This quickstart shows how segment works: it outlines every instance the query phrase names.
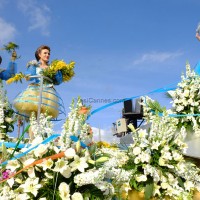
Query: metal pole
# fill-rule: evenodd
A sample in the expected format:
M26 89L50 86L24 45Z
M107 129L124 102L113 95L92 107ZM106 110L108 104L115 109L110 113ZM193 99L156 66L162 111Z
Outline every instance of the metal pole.
M49 78L42 75L32 75L34 76L30 76L30 78L40 78L40 83L39 98L38 107L37 118L37 122L39 126L40 119L38 118L40 118L41 110L42 99L43 85L44 79L49 80L47 81L51 82L53 81Z
M38 125L39 127L40 117L41 110L42 98L43 84L43 76L40 76L40 86L39 101L38 105L37 120Z

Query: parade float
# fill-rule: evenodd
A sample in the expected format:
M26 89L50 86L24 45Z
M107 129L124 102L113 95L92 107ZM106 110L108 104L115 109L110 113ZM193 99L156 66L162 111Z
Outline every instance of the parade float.
M94 142L92 128L87 122L90 117L94 117L90 105L83 105L81 97L78 97L76 101L72 100L70 110L62 127L62 131L58 134L54 133L52 117L49 113L47 107L40 109L39 118L38 117L38 107L31 113L21 112L29 117L29 123L19 137L12 140L9 136L9 131L14 131L13 123L17 122L18 112L21 107L13 108L6 97L6 93L2 81L0 91L1 98L0 117L1 138L0 189L0 199L9 200L27 199L54 200L126 200L142 200L159 199L186 200L199 199L200 183L200 169L191 161L184 156L187 149L186 139L193 134L198 135L200 130L199 125L199 108L200 104L199 89L200 77L195 74L190 68L189 63L186 66L186 75L182 77L182 81L178 84L176 89L169 92L172 103L172 109L166 109L160 106L159 103L146 96L143 97L143 103L144 117L145 121L151 125L148 129L136 128L131 124L128 125L134 142L122 150L117 144L109 144L102 141ZM6 82L10 83L21 80L27 77L22 73L14 76ZM24 135L31 128L34 133L34 137L30 140L25 140ZM46 73L44 77L48 77L48 73ZM42 91L39 96L43 95Z

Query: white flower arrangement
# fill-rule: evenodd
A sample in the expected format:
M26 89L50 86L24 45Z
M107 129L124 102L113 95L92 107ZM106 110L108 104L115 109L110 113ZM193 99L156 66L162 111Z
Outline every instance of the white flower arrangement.
M188 132L195 134L200 134L200 111L199 113L200 107L200 99L199 97L200 91L199 87L200 83L200 76L196 74L193 70L192 71L188 62L186 65L186 74L181 76L181 81L178 85L177 89L173 91L168 91L169 95L172 99L171 104L172 102L172 109L173 113L179 115L179 120L178 127L180 127L185 126Z
M143 103L145 113L149 123L151 123L151 126L148 130L142 129L135 130L132 124L128 126L133 131L133 143L128 148L127 154L129 158L128 162L121 167L125 170L131 172L129 184L130 188L136 190L145 192L145 199L149 199L153 197L157 199L163 199L166 197L176 200L187 199L192 199L195 190L200 191L200 169L190 162L186 161L184 158L183 153L187 147L186 143L183 142L186 135L186 130L183 125L177 132L177 126L179 122L179 119L168 116L170 112L166 111L162 112L162 117L157 114L150 112L150 108L147 105L150 98L146 98L149 100Z
M38 146L22 157L13 160L9 160L7 164L0 167L1 175L0 182L0 199L17 199L20 197L24 199L54 199L58 200L63 199L87 199L94 198L98 200L105 199L111 199L114 194L114 188L112 184L105 180L106 170L101 165L108 159L102 159L102 152L97 155L100 165L90 163L89 160L96 155L90 153L88 149L80 146L86 141L89 142L86 146L92 141L91 127L85 123L88 114L83 107L81 100L79 97L77 104L73 101L71 109L65 124L62 133L57 142L51 142L47 144L41 144L44 138L52 135L52 124L45 115L41 115L40 122L40 127L37 127L37 120L32 116L31 123L35 138L29 148L33 148L36 144ZM17 152L15 151L13 156L19 153L25 152L29 149L26 147ZM7 153L7 159L9 159L13 152ZM74 136L77 140L73 141L70 136ZM80 179L81 176L89 178L90 179ZM102 174L101 176L95 175L97 174ZM95 147L96 151L98 152L97 148ZM84 173L88 174L86 177ZM97 173L91 173L95 171ZM55 144L60 146L55 146Z

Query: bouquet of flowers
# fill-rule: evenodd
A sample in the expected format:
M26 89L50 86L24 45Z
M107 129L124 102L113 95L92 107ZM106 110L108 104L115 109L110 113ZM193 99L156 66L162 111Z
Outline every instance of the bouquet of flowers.
M68 64L66 63L62 60L53 60L48 68L43 71L43 75L47 77L48 77L53 80L54 83L55 81L55 76L58 71L61 71L63 78L63 82L67 82L75 75L74 70L75 62L73 62L73 61Z

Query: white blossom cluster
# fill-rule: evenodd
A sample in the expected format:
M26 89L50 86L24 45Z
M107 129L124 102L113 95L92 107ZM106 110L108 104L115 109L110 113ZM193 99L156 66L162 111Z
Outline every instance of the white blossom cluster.
M12 111L11 106L6 95L6 91L4 90L2 81L0 79L0 139L2 139L4 140L8 138L7 132L9 132L13 131L13 127L12 129L9 124L13 124L14 122L13 115L12 117L5 113L5 110L10 111L11 109Z
M101 151L101 153L110 155L110 157L108 161L104 164L105 167L109 169L110 168L117 167L121 166L120 167L125 164L126 164L126 163L129 159L129 157L128 157L126 152L122 150L109 148L103 148L99 150L99 154Z
M3 89L3 85L1 80L0 85L0 125L1 127L4 123L4 110L5 104L4 106L5 102L5 91Z
M30 119L30 122L31 128L34 134L34 138L35 137L39 136L48 137L53 134L53 124L51 120L50 122L51 117L49 116L44 115L46 114L41 113L40 116L39 121L39 125L35 115L33 114L35 113L33 113Z
M169 91L169 93L172 99L171 104L172 102L172 109L174 113L180 115L179 120L179 127L184 126L186 127L188 131L192 132L195 134L200 134L200 111L199 113L200 107L200 97L199 99L200 93L200 87L199 89L200 81L200 76L196 74L193 70L191 70L190 66L187 62L186 67L186 76L182 75L181 77L181 81L178 85L177 89L173 91Z
M89 170L86 172L79 174L74 177L74 182L79 186L91 184L95 184L101 181L105 178L105 171L106 173L105 169L102 168L98 170L97 169L93 169Z
M114 188L112 184L106 181L103 181L96 183L95 186L102 191L104 195L105 195L107 200L111 200L114 193Z
M153 181L154 186L153 195L159 197L167 196L172 197L175 199L184 199L182 194L189 199L191 199L194 188L200 191L199 185L200 183L199 169L191 163L186 162L183 156L183 152L186 150L187 146L183 141L186 135L186 130L183 126L178 132L177 129L178 119L176 118L169 117L166 111L161 118L159 115L151 115L150 119L151 125L149 130L144 129L140 129L133 133L133 144L129 148L129 158L133 161L132 165L140 166L138 170L133 173L133 179L139 184L144 185L148 181L150 176ZM181 179L182 185L180 182Z
M115 167L109 169L109 170L107 169L105 177L108 179L112 180L114 184L115 182L116 186L118 183L118 185L122 185L123 183L127 183L129 182L133 172L130 170L131 171L127 171L121 168L113 168Z
M88 144L92 142L92 132L91 128L86 122L86 121L88 114L81 114L79 113L81 109L83 106L81 99L79 97L75 105L75 101L73 100L70 107L70 112L68 113L68 117L63 127L63 131L62 132L60 142L61 140L62 146L69 147L71 142L70 136L75 136L81 140L81 141L87 145Z

